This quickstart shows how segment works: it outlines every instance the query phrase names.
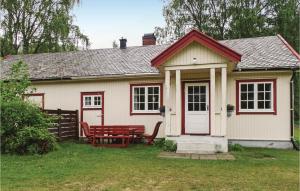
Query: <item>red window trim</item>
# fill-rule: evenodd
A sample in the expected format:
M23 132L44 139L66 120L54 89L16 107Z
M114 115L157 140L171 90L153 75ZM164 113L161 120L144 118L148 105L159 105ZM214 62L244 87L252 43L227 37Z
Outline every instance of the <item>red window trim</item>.
M277 115L277 80L275 79L249 79L245 80L236 80L236 115L247 114L267 114ZM239 107L240 101L239 97L240 93L240 91L239 84L244 82L273 82L273 105L274 111L270 112L262 112L264 111L258 112L248 112L240 111Z
M132 106L133 102L132 97L133 91L133 87L140 86L160 86L160 103L159 107L162 107L163 105L163 84L161 83L140 83L136 84L130 84L130 116L135 115L160 115L159 111L158 113L148 113L150 112L136 113L134 112Z
M44 101L45 93L27 93L29 94L24 94L23 97L37 96L41 96L42 98L42 108L44 111L44 104L45 106Z

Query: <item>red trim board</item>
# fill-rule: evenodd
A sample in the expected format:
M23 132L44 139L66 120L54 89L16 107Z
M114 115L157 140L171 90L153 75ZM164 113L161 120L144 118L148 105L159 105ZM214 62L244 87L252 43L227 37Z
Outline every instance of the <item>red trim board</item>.
M236 62L241 61L241 54L240 54L228 47L222 44L205 34L201 32L196 30L193 30L187 34L170 46L165 50L153 59L151 61L151 65L157 67L163 64L168 59L193 42L196 42L206 47L223 56L231 61Z
M300 56L298 52L297 54L297 51L294 49L293 48L280 34L277 35L278 37L285 45L297 59L300 60Z
M142 113L135 113L133 112L132 103L133 103L132 96L133 87L136 86L151 86L155 85L156 86L160 86L160 107L164 106L163 105L163 84L161 83L139 83L135 84L130 84L130 115L160 115L160 113L146 113L148 112Z
M248 79L244 80L236 80L236 115L247 114L270 114L277 115L277 80L275 79ZM244 112L239 110L239 104L240 102L239 97L240 91L239 84L242 82L273 82L273 105L274 111L272 112Z
M182 128L181 133L183 135L210 135L211 133L211 93L210 84L210 80L204 80L200 81L183 81L182 84L181 96L182 100L181 114L182 120L181 119L182 125L181 123ZM185 84L188 83L208 83L209 91L209 123L209 133L207 134L186 134L185 131Z

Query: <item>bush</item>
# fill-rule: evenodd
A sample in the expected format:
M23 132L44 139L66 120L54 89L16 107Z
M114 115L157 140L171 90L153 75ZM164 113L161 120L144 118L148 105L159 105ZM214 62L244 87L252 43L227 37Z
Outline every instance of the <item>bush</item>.
M239 144L230 144L229 147L229 151L244 151L244 147L243 147Z
M22 100L16 100L9 102L2 102L1 105L1 138L1 153L29 154L43 154L48 152L54 149L56 145L56 140L53 134L49 134L48 128L52 126L52 119L45 114L35 105L25 102Z
M154 142L154 146L161 148L163 148L163 147L165 143L165 138L159 138L161 139L156 139Z
M171 152L175 152L177 149L177 145L174 141L170 140L165 140L163 147L163 150L166 151Z

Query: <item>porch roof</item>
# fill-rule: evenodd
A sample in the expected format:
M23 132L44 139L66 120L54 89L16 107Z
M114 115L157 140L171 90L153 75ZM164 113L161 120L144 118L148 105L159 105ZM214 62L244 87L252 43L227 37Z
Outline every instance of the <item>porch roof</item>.
M5 79L9 72L9 69L13 63L19 60L24 60L29 66L30 78L33 80L70 79L78 77L83 78L128 75L159 75L159 70L155 67L151 67L151 60L168 48L170 45L150 45L148 46L141 46L129 47L125 49L114 48L77 51L56 53L47 53L10 56L1 61L1 78ZM241 54L241 60L236 66L236 70L284 69L299 68L300 62L297 53L293 52L283 39L278 36L263 37L228 40L223 40L218 42Z

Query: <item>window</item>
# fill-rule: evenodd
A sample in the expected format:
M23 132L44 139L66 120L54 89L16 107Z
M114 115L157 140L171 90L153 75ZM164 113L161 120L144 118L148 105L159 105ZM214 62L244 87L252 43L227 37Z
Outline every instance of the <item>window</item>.
M144 113L151 113L155 114L159 113L159 109L161 105L161 86L162 85L159 84L155 85L131 85L131 97L132 101L131 102L131 113L135 113L139 114Z
M276 102L275 97L276 91L276 80L240 80L242 81L237 81L237 113L271 113L276 114Z
M32 93L30 94L24 94L24 97L23 97L25 100L37 105L42 109L44 109L44 93Z
M92 96L88 95L90 96L83 96L84 101L83 102L83 107L86 108L102 108L102 96L97 95L93 96L91 95Z
M207 109L206 104L207 106L206 93L206 86L188 86L188 111L206 111Z

